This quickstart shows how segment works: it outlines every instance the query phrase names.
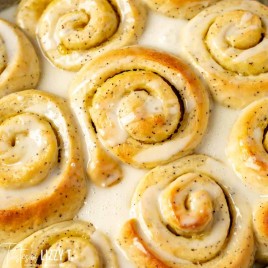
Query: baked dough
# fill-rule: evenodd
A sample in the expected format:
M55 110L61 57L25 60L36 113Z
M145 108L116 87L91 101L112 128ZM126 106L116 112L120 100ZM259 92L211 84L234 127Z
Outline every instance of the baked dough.
M87 145L89 156L88 172L90 176L97 184L105 186L115 182L121 175L118 165L113 158L104 151L103 147L109 150L113 156L135 167L142 168L151 168L161 164L169 162L192 152L200 142L206 130L209 113L209 100L208 95L202 83L189 66L179 59L162 52L136 46L111 51L97 58L87 65L80 71L71 85L70 90L71 105L81 126Z
M23 33L19 29L18 27L0 18L0 98L10 93L17 91L35 87L39 80L40 71L39 66L39 61L33 46Z
M252 267L255 251L250 212L245 201L230 184L232 179L228 170L222 163L203 155L192 155L180 159L165 166L158 167L150 171L140 182L134 194L132 201L132 219L126 222L123 227L119 239L119 243L131 260L139 267L154 268L158 267L191 268L199 267L210 268L220 267L237 268L247 268Z
M102 267L113 268L118 268L117 260L109 241L104 235L96 230L92 224L80 221L67 221L50 226L31 235L19 243L10 251L8 253L4 261L2 268L24 268L40 266L44 268L61 267L94 267L98 268Z
M268 7L256 1L231 0L222 1L206 9L193 18L185 28L182 42L188 58L192 65L196 67L202 74L210 89L215 100L226 106L234 108L241 108L255 100L268 95Z
M16 18L17 24L27 33L31 36L34 37L36 32L36 28L39 20L42 14L50 2L54 1L52 0L21 0L18 7L18 10Z
M150 8L154 10L170 17L177 18L191 19L192 18L202 10L210 5L211 5L219 1L220 0L144 0L144 1Z
M253 220L256 239L257 241L257 248L256 259L264 263L268 263L268 199L266 198L262 198L254 208Z
M267 152L268 148L268 137L267 132L268 120L267 116L268 112L268 98L264 98L254 102L244 109L233 126L230 136L227 152L230 162L240 178L244 181L253 192L257 192L260 197L268 193L268 176L267 172L268 166L268 156ZM254 217L253 221L257 240L257 260L268 261L268 210L268 200L261 197L259 201L253 208Z
M17 22L24 28L32 32L31 25L38 20L36 32L39 44L46 57L56 66L66 70L77 71L87 62L106 51L135 43L143 31L146 15L146 11L142 4L134 0L90 0L75 0L71 1L67 0L42 1L32 0L22 1L19 9ZM45 9L39 20L40 12ZM51 3L45 8L49 1Z
M77 130L71 114L67 106L66 101L51 94L35 90L27 90L8 95L0 100L0 243L2 247L4 243L15 243L23 239L35 231L57 222L72 219L76 214L82 205L87 191L79 140L77 136Z
M256 189L263 193L268 193L268 176L267 172L268 166L268 156L267 152L268 148L268 138L267 134L268 118L267 119L268 111L268 98L264 98L254 102L244 109L233 126L229 139L227 153L231 163L240 178L241 178L254 189Z

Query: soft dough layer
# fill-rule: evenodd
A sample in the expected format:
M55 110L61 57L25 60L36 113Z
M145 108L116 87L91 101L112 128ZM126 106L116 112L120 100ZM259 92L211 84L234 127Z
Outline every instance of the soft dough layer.
M121 175L118 165L113 158L106 153L103 147L109 150L113 155L122 161L139 168L151 168L163 163L166 163L190 153L200 143L207 126L209 111L209 101L207 93L199 78L194 73L189 66L180 59L161 52L140 47L130 47L111 51L91 62L82 69L73 82L70 89L71 104L81 125L86 142L89 155L88 171L91 178L99 184L105 186L115 182Z
M35 87L39 80L40 71L39 66L39 61L33 46L30 42L18 27L4 20L0 19L0 97L4 97L3 96L13 92Z
M112 268L118 268L117 261L109 241L102 233L96 231L92 224L80 221L67 221L50 226L33 234L16 245L13 249L9 251L4 261L2 268L23 268L40 266L44 268L63 267L90 267L99 268L103 267Z
M55 65L60 68L73 71L77 71L87 62L106 51L135 43L143 31L146 15L145 10L142 4L135 0L90 0L75 0L71 1L67 0L41 0L25 0L20 3L17 19L19 25L33 34L36 33L41 48L48 59ZM37 29L32 27L37 24Z
M143 0L150 8L154 10L170 17L179 18L190 19L200 12L205 8L219 1L220 0Z
M258 243L257 259L268 262L268 252L267 248L268 242L268 202L267 198L262 198L262 195L268 195L268 176L267 172L268 168L268 137L267 133L268 121L268 97L254 102L244 109L233 126L230 136L227 152L230 161L238 175L253 191L257 191L260 195L260 199L257 205L253 208L254 220L254 226Z
M35 90L29 90L11 94L0 100L0 244L16 243L36 231L51 224L65 220L72 219L82 205L86 194L86 183L76 126L72 116L67 106L66 101L51 94Z
M267 152L268 148L268 137L267 133L268 121L268 98L264 98L253 103L243 110L233 127L229 138L229 142L227 150L227 153L231 163L238 174L245 182L261 192L268 193L268 176L267 172L268 166L268 156Z
M206 9L192 19L186 27L183 37L183 46L190 61L202 74L209 86L214 98L223 105L234 108L241 108L255 100L268 95L268 7L256 1L231 0L221 1L213 6Z
M189 268L200 267L209 268L222 267L235 268L247 268L252 267L255 252L250 210L244 199L237 192L231 193L235 189L230 186L232 178L228 176L228 171L224 165L214 159L201 155L191 155L165 166L159 166L148 173L140 182L134 194L132 201L132 219L124 224L119 239L119 243L131 260L139 267L153 268L160 267Z

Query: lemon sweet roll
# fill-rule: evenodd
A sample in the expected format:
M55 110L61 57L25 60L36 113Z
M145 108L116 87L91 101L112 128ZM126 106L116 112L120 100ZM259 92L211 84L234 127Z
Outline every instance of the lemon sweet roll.
M112 49L134 44L143 31L146 18L146 11L140 0L75 0L71 1L65 0L41 0L25 0L20 3L18 10L17 23L31 35L36 35L41 49L46 57L56 66L63 69L73 71L78 71L82 66L93 58L103 53Z
M88 158L88 172L92 180L100 185L107 186L112 184L122 176L119 163L121 162L129 164L137 168L152 168L158 165L169 162L192 152L200 142L206 130L209 116L209 100L207 92L198 76L180 59L161 52L137 46L133 46L108 52L94 60L83 68L75 78L70 88L70 97L72 107L82 128L87 146Z
M83 204L87 189L81 153L80 143L77 137L77 131L73 117L64 100L46 92L34 90L27 90L8 95L0 99L0 240L1 246L8 246L23 239L35 231L57 222L72 219Z
M164 166L160 166L153 169L141 180L136 189L132 201L131 218L123 226L118 241L128 258L135 263L137 267L143 267L154 268L158 267L191 268L199 267L210 268L218 267L239 268L248 268L253 266L255 249L251 215L247 203L241 195L229 184L232 179L225 165L209 157L202 155L190 155Z
M222 1L204 10L196 16L186 25L183 37L183 46L186 53L186 56L193 66L201 73L208 85L215 100L226 106L234 108L242 108L251 102L268 95L268 56L267 52L268 46L268 7L256 1L231 0Z

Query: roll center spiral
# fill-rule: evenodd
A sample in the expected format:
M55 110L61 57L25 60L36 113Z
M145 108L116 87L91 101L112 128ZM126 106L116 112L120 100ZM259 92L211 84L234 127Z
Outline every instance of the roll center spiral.
M224 23L228 18L232 17L232 24L228 30L226 34L226 38L228 42L232 47L240 49L247 49L257 45L261 39L263 31L262 24L260 17L250 12L242 11L238 11L234 12L230 12L225 19L219 19L214 23Z
M244 75L257 75L262 73L268 71L267 56L266 50L264 47L265 41L265 30L261 18L257 15L249 11L239 10L227 12L217 17L213 23L209 27L206 38L206 43L209 50L214 59L222 66L226 69L230 71Z
M193 174L189 173L182 176L181 179L183 180L186 178L191 181L191 182L184 186L180 185L176 181L166 188L163 194L161 201L161 206L163 209L163 213L165 220L169 226L176 234L186 236L198 235L200 233L210 228L213 221L213 211L214 207L211 195L205 190L205 186L202 190L202 186L196 188L194 184L198 182L202 184L202 180L206 181L208 178L198 176L197 174Z
M24 113L26 114L17 115L6 120L0 125L0 170L2 175L0 179L0 186L8 188L19 188L34 185L46 178L48 174L52 169L57 161L58 155L58 150L57 139L51 125L46 121L36 115Z
M103 140L107 140L111 145L111 135L113 132L116 138L120 132L122 138L129 136L135 140L146 143L154 143L161 142L167 139L176 131L181 117L180 106L178 99L171 86L164 81L161 77L154 73L146 71L129 71L117 75L107 80L94 96L93 103L93 107L91 110L91 115L96 126Z
M62 54L68 53L68 50L84 50L95 47L104 42L108 39L114 34L117 29L119 21L117 15L115 11L109 2L105 0L94 0L87 3L84 1L79 10L75 11L71 11L61 16L57 24L57 30L60 43L58 48Z

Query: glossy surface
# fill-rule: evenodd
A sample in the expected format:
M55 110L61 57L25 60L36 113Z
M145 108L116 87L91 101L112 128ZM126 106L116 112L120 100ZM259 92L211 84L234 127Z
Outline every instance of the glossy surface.
M92 222L96 228L106 233L112 240L113 246L118 254L120 266L129 268L135 267L127 259L115 242L122 226L129 218L130 200L138 183L142 178L146 172L145 170L139 170L123 164L122 168L124 179L118 184L108 189L103 189L91 184L88 193L85 203L78 216L80 218ZM258 193L252 192L242 184L238 177L234 174L225 154L228 138L231 128L239 113L238 111L234 111L215 104L212 108L208 130L201 144L195 152L207 154L221 161L227 165L229 177L235 178L232 182L239 193L245 196L250 202L250 207L254 207L258 202ZM146 26L146 30L140 39L139 44L145 45L154 48L163 49L173 54L184 56L181 52L180 34L186 23L185 21L173 19L156 14L150 13L149 20ZM46 59L42 58L43 75L38 88L58 94L58 95L67 97L68 93L68 88L74 76L73 73L60 70L50 65ZM11 9L1 13L1 16L9 19L15 21L15 9Z

